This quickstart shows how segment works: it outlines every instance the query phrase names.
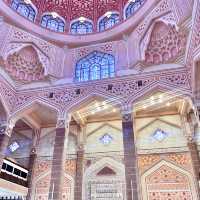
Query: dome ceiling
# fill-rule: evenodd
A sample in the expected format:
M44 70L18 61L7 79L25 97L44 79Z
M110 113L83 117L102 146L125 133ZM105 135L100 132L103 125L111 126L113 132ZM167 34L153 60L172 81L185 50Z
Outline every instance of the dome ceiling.
M32 0L32 2L36 7L39 13L37 14L41 15L46 12L56 12L61 16L68 22L81 16L85 17L95 22L97 22L99 18L107 12L110 11L116 11L122 14L123 17L123 9L126 4L129 0L41 0Z
M112 28L116 24L133 15L143 4L146 0L41 0L4 0L12 9L29 20L44 27L57 32L68 32L72 34L83 34L95 32L100 32Z

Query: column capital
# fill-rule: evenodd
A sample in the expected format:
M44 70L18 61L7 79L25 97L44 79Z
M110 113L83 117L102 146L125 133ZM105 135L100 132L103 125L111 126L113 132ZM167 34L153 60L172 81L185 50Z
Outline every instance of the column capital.
M69 123L71 120L71 115L70 114L66 114L60 113L58 116L57 121L56 128L68 128L69 127Z
M133 108L132 104L124 104L123 106L122 104L121 110L122 120L123 122L132 121L133 119Z
M12 131L15 125L15 121L10 119L5 123L1 123L3 124L0 123L0 135L1 133L3 135L4 134L10 137L11 137Z
M126 103L128 104L123 104L121 107L121 114L123 115L128 114L132 114L133 110L133 105L131 104Z

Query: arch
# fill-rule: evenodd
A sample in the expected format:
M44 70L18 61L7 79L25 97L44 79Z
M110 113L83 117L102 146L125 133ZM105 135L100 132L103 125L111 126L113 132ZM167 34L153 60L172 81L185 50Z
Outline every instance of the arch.
M122 183L125 183L125 169L123 164L109 157L105 157L98 161L94 164L87 168L83 176L83 183L82 187L83 191L83 200L86 200L86 195L88 191L85 190L87 190L87 186L88 180L90 180L92 178L96 179L98 173L105 168L108 168L114 172L116 172L115 173L114 177L118 178ZM109 178L110 180L110 175ZM124 177L124 181L123 179Z
M3 55L4 60L7 60L8 56L20 51L21 50L24 48L28 47L32 47L37 53L40 63L41 62L44 69L44 75L46 76L48 73L48 69L50 65L50 61L48 56L39 48L38 47L38 46L33 43L28 42L26 43L17 43L17 45L12 45L15 44L14 42L9 44L8 48L7 47L8 51ZM9 48L11 45L12 47L13 48Z
M101 32L111 28L115 25L119 23L120 21L120 16L119 12L115 11L109 11L107 12L102 16L99 18L97 25L98 23L98 31Z
M93 31L93 21L89 19L83 17L82 16L83 20L81 20L81 17L77 19L71 21L70 26L70 33L73 34L85 34L92 33Z
M44 13L41 18L41 26L45 28L49 29L56 32L64 32L65 28L65 24L66 24L64 19L59 15L56 13Z
M35 191L34 194L35 198L37 193L37 190L36 192L37 188L37 183L41 180L48 176L50 176L50 180L51 178L51 170L48 170L48 171L39 176L38 178L35 182L33 187L34 187L33 191ZM75 185L74 181L74 178L70 175L66 173L64 173L64 177L70 181L71 183L71 195L69 200L73 200L74 198L74 183ZM47 197L48 197L49 190L49 186L47 189L48 190ZM48 183L46 182L45 182L46 184ZM63 186L65 185L64 183Z
M114 77L115 73L115 58L113 55L106 53L105 53L98 51L93 51L86 56L82 58L76 63L75 72L75 80L79 82L83 81L96 80Z
M113 100L112 103L116 105L121 105L122 103L123 102L115 97L116 96L106 95L105 93L101 93L91 92L91 93L84 97L80 99L76 99L76 101L71 104L71 105L67 107L67 109L66 113L71 113L77 110L79 110L77 109L83 105L86 105L92 101L96 99L107 100L107 99L111 99Z
M59 111L60 110L56 107L43 101L38 99L35 99L31 101L26 104L21 106L21 107L17 109L12 113L11 117L16 119L17 121L22 115L23 117L23 113L27 110L31 108L35 105L38 104L42 105L47 108L51 110L55 111L55 112L58 116Z
M191 92L189 88L188 89L184 88L177 87L178 89L173 85L171 85L173 86L164 84L157 82L153 82L155 83L152 83L151 87L144 88L136 94L130 95L127 102L130 104L135 104L139 101L143 99L144 97L149 95L155 92L169 92L173 91L174 93L172 94L176 93L176 96L179 95L184 98L188 99L188 97L191 97Z
M12 10L13 8L16 12L25 17L29 20L34 22L37 14L37 8L31 3L33 2L29 2L27 3L23 0L12 0L11 3Z
M141 182L142 192L143 200L148 200L148 198L146 182L147 177L151 175L162 167L165 166L166 166L174 170L183 175L188 179L190 186L191 191L192 199L198 199L197 197L195 184L194 181L193 175L187 171L182 168L179 167L171 163L164 160L162 160L154 166L145 172L141 177Z
M130 17L144 4L145 0L137 0L133 1L128 1L124 8L124 19L126 19Z
M175 21L167 21L165 18L168 16L166 15L165 15L160 18L156 19L156 18L151 20L151 21L147 27L146 28L146 32L145 30L144 34L141 38L140 42L138 43L141 45L139 45L141 57L142 60L145 60L145 51L146 51L151 39L151 36L157 23L162 23L167 26L175 26L176 30L178 30L178 28Z

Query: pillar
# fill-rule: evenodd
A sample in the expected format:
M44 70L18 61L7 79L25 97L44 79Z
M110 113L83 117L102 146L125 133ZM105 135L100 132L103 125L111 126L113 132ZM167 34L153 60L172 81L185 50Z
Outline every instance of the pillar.
M200 180L200 161L199 154L196 142L193 140L188 140L188 141L187 145L190 153L193 167L194 171L194 174L197 180L198 183Z
M85 135L86 128L85 124L81 124L80 127L77 127L78 137L78 147L77 152L76 169L75 185L74 188L74 200L82 200L82 192L83 180L83 176L84 158L84 147L85 139L86 133Z
M194 181L196 185L197 191L197 195L200 199L200 189L199 185L200 177L200 161L199 154L197 146L195 139L195 131L194 127L197 125L195 121L195 119L193 113L189 113L189 114L181 116L184 132L187 140L187 144L190 155L192 167L193 167L194 179Z
M9 145L9 140L11 136L14 125L14 121L13 123L11 120L6 124L0 124L0 172L2 167L3 161L4 157L5 159L8 143Z
M34 172L36 164L37 158L37 146L39 142L40 134L40 129L35 129L33 132L33 140L32 147L30 152L29 161L29 172L27 180L28 182L28 192L26 200L27 198L27 200L31 200L33 195L34 190L33 192L34 174L35 176Z
M138 195L138 190L137 171L137 159L135 143L134 134L133 123L133 119L132 110L131 108L122 111L122 127L123 135L124 155L125 174L126 188L126 199L129 200L139 200Z
M56 128L55 133L54 149L53 154L52 162L51 175L50 185L49 194L49 200L61 200L62 198L62 192L64 177L64 171L66 158L67 140L68 136L69 126L70 119L58 119Z
M75 183L74 196L74 200L82 200L82 192L83 176L83 170L84 154L84 147L83 145L79 145L77 152L76 169L76 176Z

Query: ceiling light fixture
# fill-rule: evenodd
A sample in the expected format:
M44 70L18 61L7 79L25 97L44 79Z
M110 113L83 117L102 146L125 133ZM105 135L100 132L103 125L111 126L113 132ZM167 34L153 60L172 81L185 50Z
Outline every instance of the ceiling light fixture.
M87 19L84 17L79 17L79 21L82 23Z
M112 13L113 12L109 11L105 14L106 16L106 17L110 18L112 14Z
M31 0L25 0L23 1L27 4L31 4L32 3Z
M51 14L53 18L57 18L58 16L59 15L55 12L52 12Z

